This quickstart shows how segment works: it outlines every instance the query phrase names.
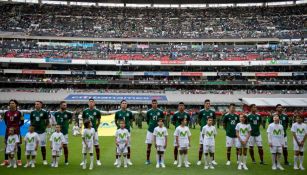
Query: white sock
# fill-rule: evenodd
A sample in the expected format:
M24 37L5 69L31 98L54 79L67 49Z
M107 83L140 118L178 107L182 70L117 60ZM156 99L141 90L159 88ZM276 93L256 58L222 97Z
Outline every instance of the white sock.
M157 152L156 157L157 164L161 163L159 161L159 154Z
M247 156L245 154L243 157L243 164L246 165Z
M280 163L280 154L277 154L276 157L276 162L277 166L281 166Z
M243 156L239 155L238 156L238 163L240 164L242 162L241 157Z
M297 162L299 158L298 156L294 155L294 166L297 166Z
M161 154L161 163L165 164L164 163L164 154Z
M300 162L300 166L303 166L304 155L301 155L299 158Z
M179 155L179 162L178 162L180 166L182 163L182 156L184 155L180 154Z
M87 155L83 154L83 162L85 165L86 161L86 156Z
M124 165L127 165L128 159L127 161L127 156L124 156Z
M272 165L276 165L276 154L272 154Z
M208 155L203 154L205 155L204 156L205 166L208 166L208 162L209 164L208 159Z
M90 161L92 165L94 158L94 157L92 154L90 157Z
M60 158L58 157L56 157L56 164L58 164Z
M188 155L186 154L184 154L184 160L186 164L188 161Z

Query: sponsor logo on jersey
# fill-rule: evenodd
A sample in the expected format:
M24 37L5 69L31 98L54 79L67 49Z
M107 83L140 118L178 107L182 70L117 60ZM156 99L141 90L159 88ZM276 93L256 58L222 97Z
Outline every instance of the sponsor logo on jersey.
M245 129L241 128L240 127L240 132L242 135L246 135L248 131L248 128L243 128Z
M121 139L125 139L127 134L125 133L119 133L119 138Z
M27 141L29 143L35 142L34 141L34 137L29 138L28 136Z
M188 132L186 131L182 132L182 130L179 135L182 137L186 137Z
M281 130L279 129L274 129L273 131L273 135L281 135Z
M206 134L206 136L211 137L213 136L213 131L209 131L211 132L207 131Z
M15 138L10 138L12 139L8 139L8 143L10 144L15 143Z
M161 132L158 131L157 134L158 137L164 137L164 132L163 131Z
M297 133L300 134L304 134L305 133L305 129L303 127L302 129L298 128L297 129Z
M60 135L59 137L54 137L54 142L59 142L61 139Z

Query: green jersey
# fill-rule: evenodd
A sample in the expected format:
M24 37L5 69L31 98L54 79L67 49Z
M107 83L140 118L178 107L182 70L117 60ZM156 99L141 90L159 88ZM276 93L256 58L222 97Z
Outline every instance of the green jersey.
M49 123L49 116L48 112L42 109L38 111L36 110L32 111L30 114L30 119L31 125L35 126L34 127L34 131L39 134L41 134L45 132L46 130L46 128Z
M55 120L57 124L61 126L61 131L63 134L64 135L68 134L70 120L72 119L72 113L68 111L58 111L54 113Z
M95 130L97 132L99 126L98 125L100 122L101 116L101 112L97 109L96 108L92 109L87 108L87 109L84 110L82 114L82 118L84 123L84 120L90 120L92 124L92 126Z
M148 125L148 131L152 133L153 133L154 129L154 128L158 126L157 121L158 123L158 119L164 119L164 115L162 110L158 109L151 109L147 111L146 116L146 121Z
M125 110L120 110L116 112L115 115L115 122L117 126L118 130L120 128L119 124L119 120L124 120L125 122L125 126L126 124L125 128L130 132L130 129L131 123L133 119L133 115L131 111Z
M250 125L252 130L251 131L251 136L259 136L260 134L260 126L262 122L262 120L261 116L255 113L256 114L250 113L247 117L248 122Z
M214 111L209 109L210 110L203 109L201 110L200 111L198 116L198 120L200 127L201 132L202 130L202 129L207 123L207 121L208 117L212 117L215 124L216 116Z
M223 124L226 125L226 136L233 138L236 138L236 131L235 129L238 122L239 124L239 116L236 114L226 113L225 115L224 113L223 120Z
M190 117L188 113L184 111L185 112L176 111L178 112L175 112L171 119L173 124L175 127L176 128L181 124L180 121L180 119L186 118L188 123L189 123L190 119Z
M284 136L288 135L287 134L287 133L286 131L289 125L289 118L286 114L282 113L280 114L279 115L279 120L281 125L283 126L284 130ZM274 113L269 119L269 123L273 123L273 116L278 113Z

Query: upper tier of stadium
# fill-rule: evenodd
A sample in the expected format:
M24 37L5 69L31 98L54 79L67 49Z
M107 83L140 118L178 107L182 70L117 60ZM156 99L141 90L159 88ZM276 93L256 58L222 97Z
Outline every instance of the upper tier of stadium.
M99 7L94 5L89 7L79 6L74 6L73 1L68 5L25 4L25 3L18 4L2 3L0 9L1 18L0 21L0 33L6 32L5 35L22 36L42 36L65 37L106 38L168 39L243 39L250 38L254 39L259 38L298 39L306 38L307 34L306 30L307 22L307 4L295 4L292 2L291 6L268 6L219 8L219 11L214 8L155 8L155 5L151 8L113 7ZM7 32L15 32L10 34ZM1 37L6 37L2 34Z

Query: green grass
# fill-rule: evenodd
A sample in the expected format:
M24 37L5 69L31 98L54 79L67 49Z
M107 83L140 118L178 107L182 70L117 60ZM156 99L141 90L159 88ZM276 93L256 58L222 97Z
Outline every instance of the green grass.
M173 133L174 131L173 126L169 131L169 144L166 153L166 168L155 169L155 152L153 148L151 156L152 165L146 165L144 164L146 156L146 144L144 143L146 135L146 126L142 129L132 129L132 146L131 159L134 165L124 169L123 167L119 169L113 166L115 158L114 154L115 150L113 137L100 137L101 157L103 166L99 167L95 166L92 171L82 169L79 165L81 161L81 138L72 136L69 137L69 159L70 165L66 167L63 163L63 155L61 158L59 168L52 168L49 166L42 165L41 156L39 151L36 168L32 169L30 168L26 169L22 167L18 167L17 169L8 169L5 167L0 167L0 174L6 175L17 174L24 175L40 173L44 175L55 174L59 174L63 175L74 174L82 175L89 174L117 174L121 173L126 175L151 174L167 175L174 174L225 174L229 175L246 174L276 174L280 175L285 174L306 174L306 171L294 171L292 166L284 166L285 171L271 171L271 156L269 152L265 130L262 130L262 134L265 153L265 160L268 165L259 165L259 160L258 151L255 149L255 156L258 164L252 164L249 155L247 165L249 169L248 171L238 171L235 162L235 149L232 149L232 162L231 166L226 166L225 132L222 128L218 130L218 135L216 139L216 160L218 164L215 170L204 170L202 165L197 167L199 140L199 128L195 129L191 129L192 135L192 142L189 154L189 160L192 164L190 168L178 168L173 165ZM293 154L292 137L288 137L289 149L289 160L293 165ZM3 137L0 137L0 150L3 149ZM49 163L51 159L51 153L49 149L47 153ZM305 156L304 168L307 168L307 156ZM3 150L0 153L0 161L3 157ZM23 162L25 162L24 150L22 153Z

